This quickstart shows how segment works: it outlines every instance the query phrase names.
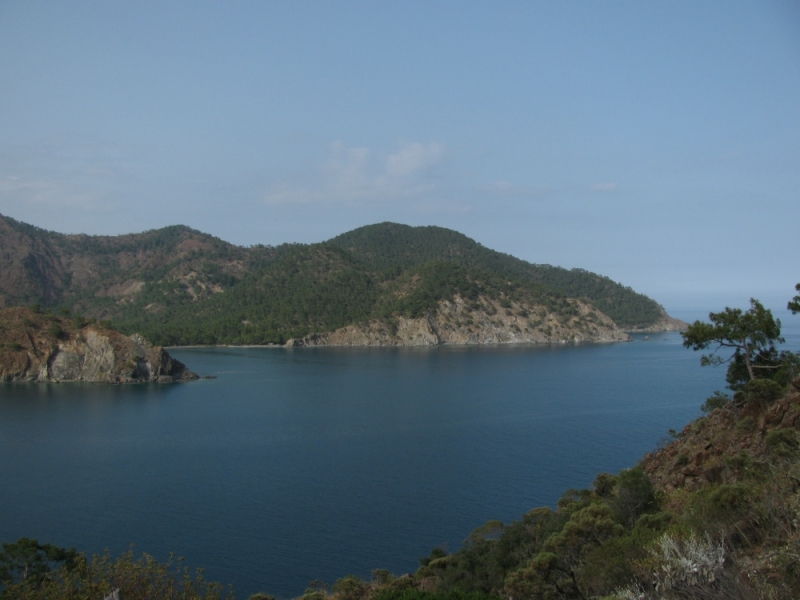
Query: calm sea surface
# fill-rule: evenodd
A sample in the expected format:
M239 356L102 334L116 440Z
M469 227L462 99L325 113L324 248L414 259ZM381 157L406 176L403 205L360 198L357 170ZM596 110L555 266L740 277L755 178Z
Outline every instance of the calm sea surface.
M350 572L366 578L374 567L400 573L414 570L418 558L441 544L454 551L471 530L490 519L513 520L535 506L553 505L566 488L589 486L599 471L615 472L630 465L675 430L697 416L704 398L724 385L724 369L699 368L699 355L683 348L678 334L652 334L649 341L585 346L401 349L179 349L171 353L197 371L217 379L162 386L0 385L0 542L25 536L94 553L107 548L117 555L131 546L165 560L170 551L185 557L189 566L204 566L209 579L233 584L240 599L259 590L286 597L300 594L312 579L332 582Z

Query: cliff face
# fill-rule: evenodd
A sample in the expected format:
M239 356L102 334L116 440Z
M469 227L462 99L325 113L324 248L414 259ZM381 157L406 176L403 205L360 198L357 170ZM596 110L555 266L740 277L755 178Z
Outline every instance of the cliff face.
M456 296L451 300L440 301L435 310L420 318L396 317L390 319L372 320L338 329L328 333L315 333L302 338L289 340L286 346L414 346L586 342L626 341L631 338L615 325L611 319L593 307L578 300L570 300L573 314L568 317L548 311L545 307L512 303L504 304L482 296L475 302L469 302L460 296Z
M126 336L97 324L86 324L78 320L37 313L25 308L0 309L0 381L130 383L183 381L197 379L197 375L180 362L171 358L163 348L151 344L139 335Z
M663 307L659 306L660 312L660 317L653 323L646 327L626 327L625 330L629 332L645 333L649 333L669 331L684 331L688 328L689 324L684 321L672 317L667 314Z

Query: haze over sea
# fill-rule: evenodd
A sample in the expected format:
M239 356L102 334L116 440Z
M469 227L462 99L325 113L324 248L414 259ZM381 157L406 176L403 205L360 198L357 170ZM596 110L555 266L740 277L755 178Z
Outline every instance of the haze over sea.
M350 573L367 578L372 568L386 568L398 574L415 570L418 558L440 544L455 551L471 531L489 519L513 520L534 507L553 504L568 487L589 487L598 472L624 469L696 416L705 397L724 386L724 369L699 368L699 355L682 348L679 333L636 335L633 342L601 345L342 349L226 348L174 349L172 354L198 372L218 377L186 384L157 386L9 385L0 386L0 542L25 536L93 553L108 548L116 556L130 546L164 560L170 551L186 558L188 565L205 567L207 578L233 584L239 598L260 590L285 597L299 595L314 578L330 583ZM800 349L800 329L781 312L789 349Z

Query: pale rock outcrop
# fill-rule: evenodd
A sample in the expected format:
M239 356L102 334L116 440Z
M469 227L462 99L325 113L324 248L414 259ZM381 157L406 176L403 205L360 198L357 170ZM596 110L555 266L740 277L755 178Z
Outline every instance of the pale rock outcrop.
M42 361L34 381L56 381L60 382L75 381L121 383L186 381L199 378L191 371L180 362L172 358L162 347L154 346L138 334L127 337L121 335L112 337L90 329L85 336L85 341L77 340L57 345Z
M378 319L347 326L331 332L310 334L302 338L288 340L286 345L291 347L314 346L413 346L596 342L627 341L631 337L615 325L611 319L590 305L575 299L569 299L572 314L568 316L548 311L543 306L508 303L503 306L499 301L483 297L471 302L456 295L452 300L442 300L423 317L414 318L399 316L388 319Z
M92 324L77 328L70 327L70 319L40 315L23 308L0 309L0 381L126 383L183 381L197 379L197 375L180 362L172 358L162 347L154 346L140 335L126 336L114 330Z

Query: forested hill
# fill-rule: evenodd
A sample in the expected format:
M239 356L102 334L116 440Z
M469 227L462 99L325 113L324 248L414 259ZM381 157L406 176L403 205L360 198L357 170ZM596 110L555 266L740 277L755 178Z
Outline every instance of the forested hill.
M121 236L69 235L47 231L0 215L0 306L34 305L109 320L124 333L140 332L160 345L236 343L240 344L282 343L290 339L378 321L393 331L401 318L428 318L446 302L456 302L445 321L469 337L468 327L481 339L488 339L476 330L476 320L488 327L502 327L518 340L600 339L609 332L606 314L621 328L662 327L668 318L658 303L602 276L582 271L532 264L488 249L457 232L437 227L412 227L387 223L363 227L323 243L240 247L182 225Z
M404 269L433 261L445 261L469 268L477 268L509 279L541 284L546 288L569 297L586 298L623 328L637 328L648 327L664 316L663 308L653 300L605 277L582 269L566 269L549 265L532 264L512 256L489 249L458 232L436 226L416 227L386 222L356 229L333 238L329 242L350 251L373 269L380 271Z

